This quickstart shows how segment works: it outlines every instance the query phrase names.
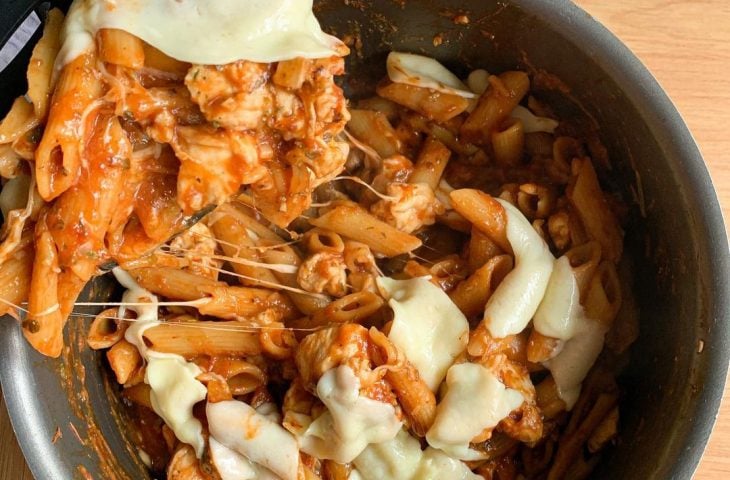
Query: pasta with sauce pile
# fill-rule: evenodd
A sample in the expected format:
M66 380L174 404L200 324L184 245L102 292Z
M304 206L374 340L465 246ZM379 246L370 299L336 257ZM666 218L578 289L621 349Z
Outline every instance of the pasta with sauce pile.
M618 360L636 336L636 327L618 313L628 293L619 273L623 247L622 204L600 187L600 146L568 121L560 121L532 92L528 73L473 71L464 82L432 58L392 51L375 95L349 104L334 79L344 73L345 45L321 31L308 2L222 2L217 12L198 2L120 2L112 8L102 0L76 0L67 16L52 9L28 69L29 93L17 99L0 126L0 205L4 219L0 248L0 296L3 312L19 317L26 339L45 355L58 356L63 346L63 328L85 284L108 268L125 290L120 303L99 313L89 326L88 345L104 352L128 410L132 438L152 473L171 479L537 479L586 478L618 433ZM176 21L189 25L189 36L179 41L153 32L172 32ZM243 19L270 20L266 31L240 28ZM222 24L220 31L201 38L213 17Z

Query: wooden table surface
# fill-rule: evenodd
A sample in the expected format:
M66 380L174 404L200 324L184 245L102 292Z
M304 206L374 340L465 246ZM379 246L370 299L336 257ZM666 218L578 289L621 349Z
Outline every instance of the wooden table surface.
M629 46L653 73L675 103L692 131L701 149L715 183L726 218L730 218L730 159L726 158L730 150L730 29L730 2L725 0L576 0L576 2L611 30ZM730 389L726 389L725 400L711 439L695 477L696 480L707 480L730 477ZM13 434L2 399L0 397L0 480L32 480Z

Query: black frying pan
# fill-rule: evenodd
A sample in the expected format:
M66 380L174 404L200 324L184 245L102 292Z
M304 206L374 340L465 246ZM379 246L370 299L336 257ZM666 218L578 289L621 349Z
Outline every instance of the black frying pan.
M626 243L636 269L634 290L641 310L641 335L632 349L632 360L624 377L620 444L605 456L593 477L605 479L689 479L701 457L718 410L727 371L730 303L728 244L719 205L699 151L676 110L651 75L621 43L591 17L566 0L549 0L377 1L362 9L356 7L367 2L317 1L316 12L326 29L338 34L359 34L364 47L350 56L345 87L351 96L365 95L382 75L386 52L393 49L421 52L434 56L462 74L476 65L494 71L517 67L529 70L545 69L561 78L571 90L570 95L553 95L554 106L565 115L583 115L594 120L616 166L611 181L626 193L640 179L646 207L646 218L636 217L628 230ZM5 319L0 320L0 379L16 433L31 468L38 479L95 478L144 478L146 474L124 434L124 420L120 415L113 387L98 355L83 347L84 321L70 320L67 335L68 348L60 361L41 358L25 344L16 321ZM7 107L15 96L25 91L25 65L31 48L25 48L14 65L0 74L0 105ZM5 38L29 11L31 1L0 1L0 39ZM113 289L112 282L102 277L84 292L86 298L107 299ZM462 9L470 18L469 26L455 25L448 14ZM436 48L432 38L439 33L444 42ZM52 443L57 428L63 436Z

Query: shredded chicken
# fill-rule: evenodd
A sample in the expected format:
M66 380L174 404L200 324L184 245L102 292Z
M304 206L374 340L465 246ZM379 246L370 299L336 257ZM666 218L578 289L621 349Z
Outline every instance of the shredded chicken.
M192 273L214 279L218 279L218 272L224 262L211 257L216 254L217 246L217 242L215 237L209 228L204 223L200 222L173 239L170 243L170 249L172 253L183 258L186 265L184 269L188 270Z
M335 297L341 297L347 293L347 279L345 262L341 254L329 252L320 252L312 255L305 259L300 266L297 275L297 281L303 289L315 293L326 293Z
M408 233L414 232L424 226L435 224L436 216L445 212L445 207L435 196L433 190L426 184L416 184L392 183L387 186L387 195L393 199L382 199L371 206L371 212L389 224L402 231Z

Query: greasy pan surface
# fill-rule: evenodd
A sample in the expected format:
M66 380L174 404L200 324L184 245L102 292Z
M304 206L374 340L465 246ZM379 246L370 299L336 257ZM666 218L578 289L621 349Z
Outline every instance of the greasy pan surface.
M483 0L458 1L471 20L468 26L453 24L454 1L381 1L363 9L347 6L340 0L318 2L316 13L325 27L340 35L359 35L363 48L354 49L349 61L346 86L350 95L366 94L383 74L384 56L391 48L433 55L460 73L477 66L496 71L517 67L532 71L543 69L559 77L571 90L568 95L555 95L556 107L566 115L580 114L593 119L616 167L615 185L621 190L643 192L645 218L638 218L627 230L626 243L635 267L634 293L641 311L641 335L632 348L632 360L622 381L625 392L622 408L621 442L606 456L594 474L595 478L653 479L690 478L700 458L717 413L727 369L730 305L728 246L718 202L698 150L675 109L647 71L611 34L567 0L515 0L508 3ZM83 346L84 320L74 319L69 322L66 352L60 361L43 359L25 344L17 324L8 318L0 322L0 380L19 441L37 479L98 478L144 478L144 469L122 434L124 420L110 412L118 411L99 356ZM14 96L25 91L23 58L0 75L0 108L5 110ZM22 19L31 2L13 0L0 2L0 41ZM86 291L87 296L103 300L114 288L104 280ZM434 48L433 36L440 33L443 43Z

